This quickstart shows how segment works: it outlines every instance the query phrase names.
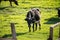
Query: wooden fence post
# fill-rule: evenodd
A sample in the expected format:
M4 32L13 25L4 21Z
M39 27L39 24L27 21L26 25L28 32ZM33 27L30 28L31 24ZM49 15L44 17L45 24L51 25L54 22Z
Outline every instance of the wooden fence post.
M60 24L60 22L55 24L50 27L50 31L49 38L46 40L53 40L53 29L58 26L56 25L59 25L59 27L59 40L60 40L60 25L58 24Z
M11 27L12 37L13 39L18 40L16 38L16 34L15 27L14 23L11 23Z
M53 40L53 27L50 27L50 34L48 40Z
M59 26L59 40L60 40L60 24Z

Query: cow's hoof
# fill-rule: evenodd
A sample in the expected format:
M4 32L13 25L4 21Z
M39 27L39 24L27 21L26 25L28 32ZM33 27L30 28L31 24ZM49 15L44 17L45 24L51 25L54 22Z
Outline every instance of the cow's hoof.
M41 28L38 29L41 30Z
M31 30L28 31L31 32Z
M33 30L33 32L34 32L34 31Z

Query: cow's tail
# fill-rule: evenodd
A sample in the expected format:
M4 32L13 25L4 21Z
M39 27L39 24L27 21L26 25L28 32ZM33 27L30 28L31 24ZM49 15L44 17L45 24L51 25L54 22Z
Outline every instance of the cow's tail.
M13 2L17 5L18 5L18 2L16 1Z

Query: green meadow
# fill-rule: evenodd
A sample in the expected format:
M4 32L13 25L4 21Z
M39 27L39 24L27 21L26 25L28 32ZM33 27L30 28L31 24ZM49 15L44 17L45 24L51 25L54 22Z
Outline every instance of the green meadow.
M18 40L47 40L49 37L50 26L58 22L60 22L60 19L58 19L58 15L57 11L58 13L57 9L54 9L60 7L60 0L18 0L18 2L19 6L17 6L13 3L12 2L13 6L12 8L7 0L6 2L3 1L1 2L0 7L0 37L7 38L11 38L12 37L11 32L10 22L11 23L15 23L15 27L17 36L16 35L17 39ZM39 8L41 11L41 30L38 29L37 31L33 32L27 32L29 31L28 28L27 22L24 20L26 17L27 12L32 8ZM54 27L54 31L53 35L54 33L53 37L54 35L53 39L56 40L57 40L59 35L58 36L59 32L59 28L58 25L55 29Z

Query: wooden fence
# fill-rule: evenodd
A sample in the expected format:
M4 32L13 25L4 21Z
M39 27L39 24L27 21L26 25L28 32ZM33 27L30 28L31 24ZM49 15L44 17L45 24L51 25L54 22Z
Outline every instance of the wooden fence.
M60 24L60 22L59 22L55 24L50 27L50 34L48 40L53 40L53 29L59 25L60 25ZM60 40L60 26L59 27L59 36L58 40Z
M17 40L16 35L15 27L14 23L11 23L11 27L12 37L11 39L9 38L0 38L0 40L13 40ZM56 27L58 26L56 25L60 25L60 22L58 23L57 23L51 26L50 29L50 34L48 40L53 40L53 29ZM60 40L60 26L59 27L59 40Z
M10 27L11 26L12 38L0 38L0 40L17 40L16 35L15 27L14 23L11 23Z
M11 27L12 37L13 39L18 40L16 38L16 34L15 27L14 23L11 23Z

